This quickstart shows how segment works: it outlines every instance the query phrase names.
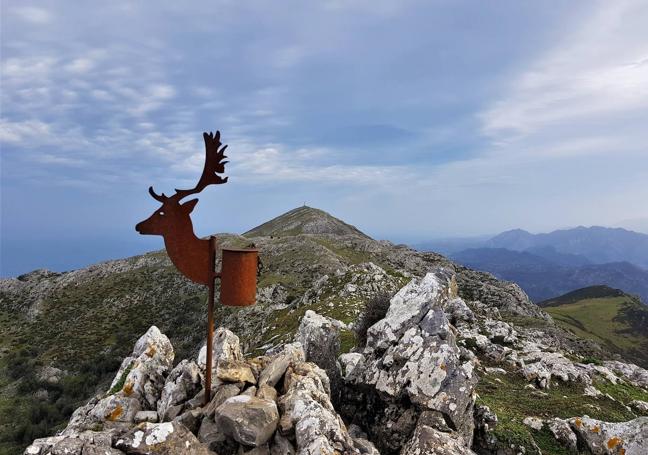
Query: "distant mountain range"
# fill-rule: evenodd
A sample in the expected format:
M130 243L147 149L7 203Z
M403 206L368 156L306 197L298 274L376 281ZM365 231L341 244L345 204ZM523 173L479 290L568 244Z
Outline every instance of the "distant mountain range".
M435 250L468 267L490 272L499 278L516 282L537 302L580 288L597 285L607 285L641 297L644 303L648 303L648 235L619 228L589 227L578 227L573 229L559 230L545 234L535 234L519 229L504 232L489 239L468 238L425 243L416 247L425 250Z
M527 251L540 248L551 248L561 253L581 256L596 264L601 264L613 262L629 262L644 268L648 268L648 235L626 230L622 228L608 228L595 226L587 228L583 226L571 229L559 230L544 234L532 234L526 231L519 229L504 232L487 241L484 247L503 248L516 251Z

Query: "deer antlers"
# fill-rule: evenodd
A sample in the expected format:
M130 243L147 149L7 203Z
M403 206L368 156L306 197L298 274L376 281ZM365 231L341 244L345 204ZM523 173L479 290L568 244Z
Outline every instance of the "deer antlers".
M229 161L221 161L227 157L224 153L228 145L221 147L220 136L220 130L215 133L203 133L205 145L206 153L205 163L202 174L196 186L192 189L183 190L175 189L175 195L168 197L163 193L160 195L156 194L151 185L149 192L153 198L162 203L169 201L179 202L182 199L190 195L199 193L207 186L211 184L222 184L227 182L228 178L217 175L225 172L225 165Z

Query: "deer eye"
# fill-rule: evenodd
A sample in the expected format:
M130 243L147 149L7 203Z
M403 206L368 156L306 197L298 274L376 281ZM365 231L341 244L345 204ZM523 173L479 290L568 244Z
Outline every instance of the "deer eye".
M165 212L164 211L160 211L159 213L158 211L159 215L164 216L165 214Z

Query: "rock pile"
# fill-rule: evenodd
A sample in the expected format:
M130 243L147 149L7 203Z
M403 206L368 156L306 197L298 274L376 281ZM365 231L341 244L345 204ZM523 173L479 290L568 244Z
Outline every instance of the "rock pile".
M210 369L213 376L212 400L204 406L204 377L207 372L203 347L196 361L184 359L173 368L174 352L168 338L152 326L137 342L131 355L124 360L108 392L75 411L66 429L56 436L36 440L26 449L25 454L186 454L310 454L345 454L378 453L368 440L351 435L330 401L331 389L327 373L315 364L305 361L305 353L300 342L288 344L274 354L248 359L243 357L237 336L225 328L217 330L214 339L214 361Z

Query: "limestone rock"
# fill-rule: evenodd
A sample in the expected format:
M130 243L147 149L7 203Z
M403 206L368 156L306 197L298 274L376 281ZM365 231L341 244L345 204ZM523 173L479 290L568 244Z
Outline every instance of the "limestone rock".
M160 399L157 403L157 411L162 421L167 421L171 420L181 413L185 402L196 395L200 391L202 380L199 367L195 362L184 359L173 369L167 378L162 391Z
M469 444L473 431L473 418L474 390L477 380L472 360L464 361L456 344L456 339L443 310L448 301L457 297L453 293L453 274L441 268L421 279L414 279L392 298L386 317L372 326L368 331L367 345L352 371L347 373L348 401L357 400L354 408L362 410L354 415L366 427L372 432L372 440L386 444L385 448L392 451L401 447L414 429L420 412L429 410L444 414L465 442ZM370 403L382 400L383 405L364 410L362 403ZM402 405L409 402L415 406Z
M161 390L164 386L166 374L173 364L174 354L173 348L168 338L153 325L136 343L132 354L124 360L110 387L110 390L118 389L121 384L124 384L115 394L138 399L142 407L155 409Z
M568 422L559 418L553 418L546 422L548 428L558 442L569 450L573 451L577 451L577 439L576 435L572 430Z
M136 398L115 394L107 397L99 401L96 406L92 409L91 414L97 421L122 422L133 422L137 413L141 410L140 401Z
M584 416L584 417L569 419L569 423L574 432L578 435L578 439L582 441L593 455L614 454L637 455L642 455L648 453L648 417L640 417L627 422L612 423L604 422Z
M539 431L543 428L544 423L542 419L537 417L530 416L523 419L523 424L526 425L534 430Z
M648 389L648 370L642 368L634 364L617 361L608 361L604 362L604 366L613 371L632 384L636 386Z
M155 411L140 411L135 415L134 419L134 423L143 423L141 422L157 423L159 418L157 412Z
M113 446L118 449L122 450L129 454L138 455L170 455L188 453L199 455L213 455L213 453L203 444L186 428L182 425L176 422L166 422L154 424L147 423L140 427L136 427L124 433L114 437Z
M215 421L223 433L244 445L255 447L265 444L272 436L277 426L279 419L279 413L275 402L245 395L240 395L228 399L215 410Z
M220 360L233 360L242 361L243 357L238 336L226 328L220 327L215 330L212 346L212 368L215 369ZM206 345L200 349L197 363L202 370L205 370L206 364Z
M298 454L309 455L333 455L339 453L355 453L353 441L347 432L344 423L333 407L329 397L326 374L315 363L298 363L287 371L285 380L286 392L278 400L281 411L280 432L290 438L295 437Z
M340 355L338 359L341 367L341 373L344 380L348 380L351 376L353 374L353 370L364 357L361 353L352 352L354 353L347 353Z
M419 455L423 454L436 455L474 455L474 452L466 447L466 442L459 436L455 434L454 436L450 433L442 432L432 427L425 425L418 425L416 428L412 437L402 449L401 455Z
M229 360L222 359L218 361L217 374L218 379L227 382L246 382L252 384L256 384L256 379L249 365L243 361Z
M236 396L240 393L241 389L240 385L234 384L224 384L216 390L216 392L212 395L210 403L206 406L203 410L204 415L208 417L213 417L216 410L220 405L230 398Z
M25 455L102 455L119 455L125 453L121 451L111 447L112 438L109 432L98 432L86 431L84 432L70 432L66 435L62 435L37 439L23 451Z
M306 355L301 343L291 343L284 346L280 352L272 358L262 371L259 377L258 385L262 385L266 384L273 387L278 383L285 373L287 368L293 363L306 361Z
M276 401L277 397L277 392L275 388L266 384L262 384L256 392L256 396L259 398L274 401Z
M343 325L340 321L320 315L311 310L307 310L299 326L296 338L302 345L305 353L306 360L314 363L326 371L328 378L333 387L334 395L333 397L334 403L337 399L337 395L342 382L337 362L337 358L340 348L340 343L339 330Z

